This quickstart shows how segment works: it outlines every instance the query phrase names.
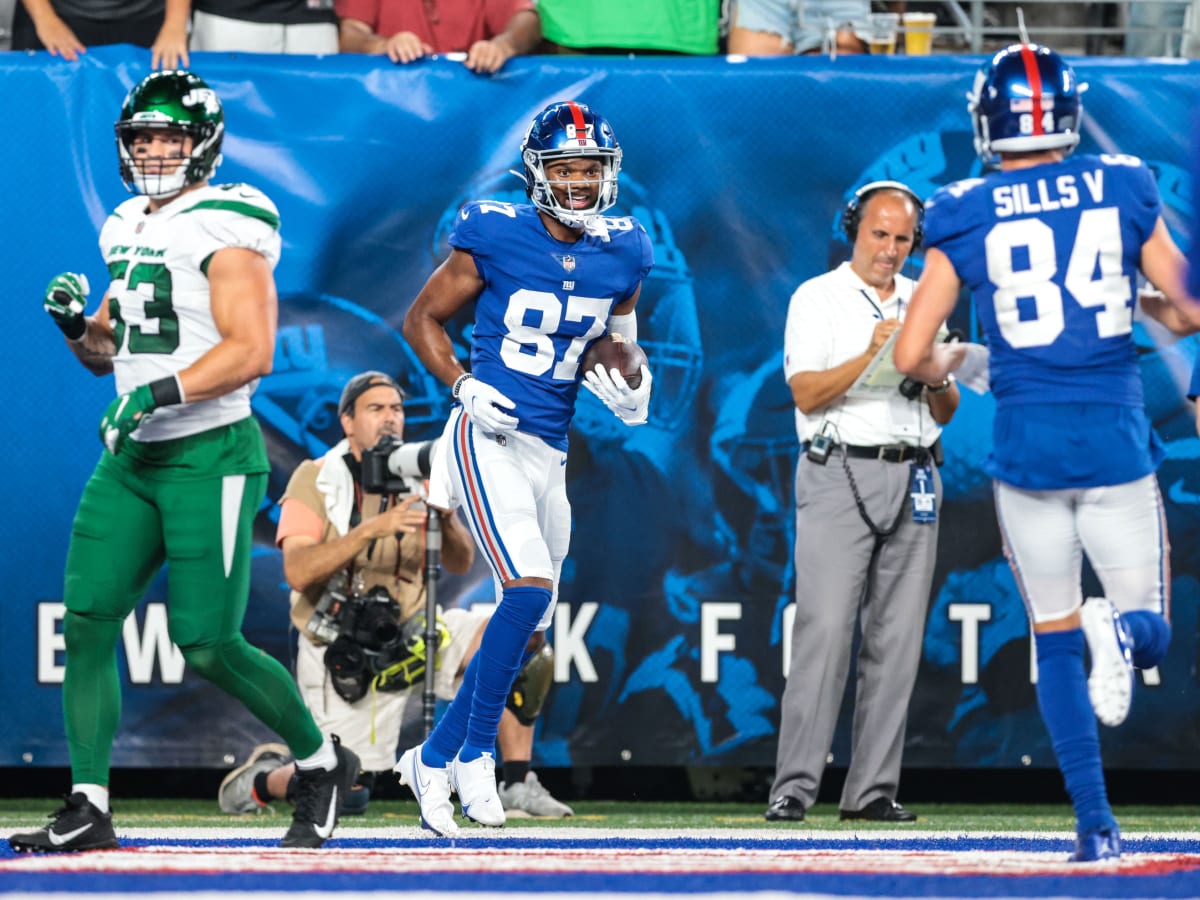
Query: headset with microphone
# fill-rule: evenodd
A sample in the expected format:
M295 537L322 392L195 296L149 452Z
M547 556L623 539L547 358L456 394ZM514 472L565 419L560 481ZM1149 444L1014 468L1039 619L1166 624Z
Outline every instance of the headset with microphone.
M920 249L923 238L923 225L924 205L922 200L913 190L903 183L892 180L882 180L868 183L859 188L844 209L842 216L842 229L850 244L855 244L862 215L862 208L872 195L882 190L896 190L906 195L913 201L917 214L913 235L912 252Z

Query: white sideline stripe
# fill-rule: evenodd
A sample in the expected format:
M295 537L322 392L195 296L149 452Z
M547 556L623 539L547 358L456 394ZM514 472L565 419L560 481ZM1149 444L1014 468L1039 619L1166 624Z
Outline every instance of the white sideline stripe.
M412 891L397 889L382 891L349 890L340 893L311 891L196 892L68 893L53 893L54 900L130 900L135 897L150 900L251 900L317 900L324 897L341 898L353 892L354 897L370 900L395 900L399 895L406 900L480 900L480 892ZM648 893L621 892L617 893L586 893L586 900L747 900L746 893ZM769 891L753 893L754 900L879 900L878 896L831 895ZM537 893L538 900L581 900L579 893ZM5 900L47 900L47 894L4 893ZM506 896L514 892L497 885L492 896ZM968 900L938 894L937 900Z
M979 840L1001 841L1022 840L1075 840L1075 831L972 831L865 829L850 831L833 831L804 829L744 828L664 829L629 828L613 829L576 826L569 827L491 829L469 826L458 836L469 841L474 837L491 842L508 840L558 842L603 841L617 839L721 841L738 840L773 842L879 842L917 843L930 841ZM272 821L261 827L122 827L116 822L117 836L148 841L163 840L277 840L287 824ZM423 839L434 845L447 841L419 827L414 813L412 826L394 826L342 821L334 838ZM1121 832L1122 845L1134 850L1139 842L1152 841L1200 842L1200 830L1181 832Z

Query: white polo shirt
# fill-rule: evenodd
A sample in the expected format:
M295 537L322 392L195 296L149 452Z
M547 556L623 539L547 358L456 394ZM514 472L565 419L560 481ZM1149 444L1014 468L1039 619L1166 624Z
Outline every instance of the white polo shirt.
M786 380L800 372L829 370L867 351L877 322L887 318L903 318L916 283L899 273L895 278L895 289L889 299L883 302L875 289L857 276L846 261L836 269L802 283L789 301L784 344L784 375ZM892 444L931 446L941 432L923 398L909 402L898 391L883 397L841 397L807 416L796 409L797 432L801 443L811 440L827 420L835 442L868 446Z

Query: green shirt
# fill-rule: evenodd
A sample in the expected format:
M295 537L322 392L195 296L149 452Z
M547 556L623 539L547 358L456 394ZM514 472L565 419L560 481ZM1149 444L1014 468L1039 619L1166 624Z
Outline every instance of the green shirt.
M716 54L718 45L719 0L539 0L537 9L542 22L544 36L555 43L570 48L603 47L662 50L693 54Z

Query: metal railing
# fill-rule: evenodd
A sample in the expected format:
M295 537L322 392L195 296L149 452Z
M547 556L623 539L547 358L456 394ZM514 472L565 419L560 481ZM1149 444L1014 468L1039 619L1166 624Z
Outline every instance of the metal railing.
M935 35L949 37L962 48L978 53L1017 38L1016 8L1022 9L1030 38L1065 52L1079 52L1095 55L1110 53L1151 56L1195 56L1200 50L1198 0L1127 0L1117 3L1088 0L948 0L943 6L955 24L936 28Z

